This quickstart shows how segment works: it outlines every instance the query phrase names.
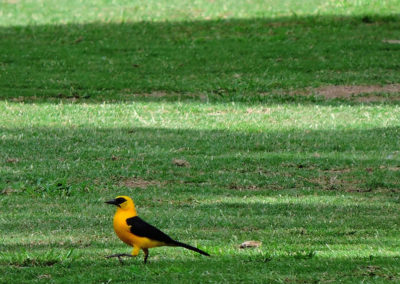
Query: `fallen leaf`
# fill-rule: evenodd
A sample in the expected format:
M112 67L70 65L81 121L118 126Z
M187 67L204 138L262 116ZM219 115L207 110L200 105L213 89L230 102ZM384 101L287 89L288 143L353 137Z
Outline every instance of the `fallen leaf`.
M260 247L262 243L263 242L255 241L247 241L243 242L240 246L241 249L248 248L253 248Z

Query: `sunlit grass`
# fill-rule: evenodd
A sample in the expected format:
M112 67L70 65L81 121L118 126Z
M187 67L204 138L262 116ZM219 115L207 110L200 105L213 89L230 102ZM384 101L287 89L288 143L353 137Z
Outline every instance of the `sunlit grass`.
M79 127L116 128L143 127L173 129L214 130L227 130L247 132L260 132L280 130L321 130L370 129L378 127L398 127L400 112L400 107L396 105L333 105L293 104L250 105L243 103L215 103L211 104L195 102L146 102L87 104L71 104L67 102L45 103L33 103L23 104L5 101L0 103L0 109L4 126L11 125L18 127L39 127L44 126L52 128L63 127Z
M130 1L126 0L112 1L93 0L87 1L74 0L70 1L38 0L34 1L28 0L8 0L0 2L0 26L19 25L56 24L102 22L108 23L112 22L116 23L150 21L179 21L208 20L238 18L242 19L253 18L267 18L294 16L317 15L368 15L372 14L389 15L399 11L399 0L387 0L383 1L371 0L350 0L342 1L332 0L328 1L318 0L310 0L301 2L293 0L272 1L248 0L244 1L224 0L209 1L189 0L185 1L177 0L168 0Z

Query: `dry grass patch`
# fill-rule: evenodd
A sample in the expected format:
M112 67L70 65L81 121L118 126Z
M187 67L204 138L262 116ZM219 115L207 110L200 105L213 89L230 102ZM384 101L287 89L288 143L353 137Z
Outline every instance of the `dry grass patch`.
M327 99L334 99L338 98L349 99L354 100L360 102L374 102L390 100L393 101L400 101L400 96L392 96L390 97L380 96L377 94L400 94L400 84L391 84L389 85L380 86L376 85L352 85L326 86L314 89L309 90L310 92L324 97Z
M340 168L336 169L332 169L324 170L324 172L329 173L348 173L352 171L350 168L345 168L339 169Z
M6 158L6 163L11 163L12 164L20 162L19 161L19 159L15 158L8 158L7 160Z
M272 110L270 109L272 108L260 108L262 109L256 108L247 108L246 111L246 113L250 114L254 113L261 114L270 114Z
M145 189L151 186L159 186L163 184L162 182L153 180L152 181L146 180L140 178L134 177L136 178L129 178L125 179L120 182L120 186L123 186L131 188L138 188Z
M315 184L324 190L334 190L334 191L338 190L342 190L348 192L361 192L365 191L361 189L362 180L352 179L345 179L341 177L334 175L333 176L327 175L323 175L313 178L303 178L307 181L311 183Z
M358 102L373 102L396 101L400 101L400 84L390 84L386 85L335 85L325 86L317 88L308 88L297 90L291 90L287 91L281 90L276 93L282 95L299 96L309 96L314 95L322 97L326 99L343 99L350 100ZM267 96L271 93L266 93L262 96Z
M12 188L7 188L3 189L0 193L3 195L9 195L14 193L18 193L19 191L20 190L16 190Z
M256 185L245 185L235 184L233 183L229 185L229 189L233 190L242 191L254 191L273 190L282 190L283 188L282 186L276 185L268 185L268 187L264 186L261 187Z
M190 163L184 159L179 159L175 158L172 160L172 164L179 167L190 167Z
M181 93L173 92L159 91L155 91L148 93L134 93L129 90L124 90L123 94L122 95L123 97L132 98L153 98L157 99L168 98L181 98L179 99L187 98L204 100L208 99L206 95L201 93Z
M380 169L386 169L390 171L396 171L394 172L400 171L400 166L387 167L385 166L380 166Z
M207 115L212 116L217 116L224 115L228 114L228 111L215 111L217 112L212 112L207 114Z

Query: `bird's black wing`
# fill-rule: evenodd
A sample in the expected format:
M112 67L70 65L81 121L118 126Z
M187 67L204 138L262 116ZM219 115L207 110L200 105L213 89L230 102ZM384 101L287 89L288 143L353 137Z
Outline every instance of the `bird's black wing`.
M131 233L140 237L145 237L154 240L166 243L167 244L171 244L176 242L167 235L155 227L149 224L136 215L135 217L129 218L126 221L127 223L130 227L130 231Z

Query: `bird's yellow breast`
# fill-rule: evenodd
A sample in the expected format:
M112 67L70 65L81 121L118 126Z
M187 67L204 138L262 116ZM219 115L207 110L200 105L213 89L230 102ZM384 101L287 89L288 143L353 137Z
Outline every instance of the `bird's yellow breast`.
M127 212L118 210L114 216L113 222L113 226L116 233L119 238L128 245L137 247L142 248L151 248L161 246L166 244L144 237L140 237L135 235L131 233L130 228L126 221L128 218L135 217L129 212Z

